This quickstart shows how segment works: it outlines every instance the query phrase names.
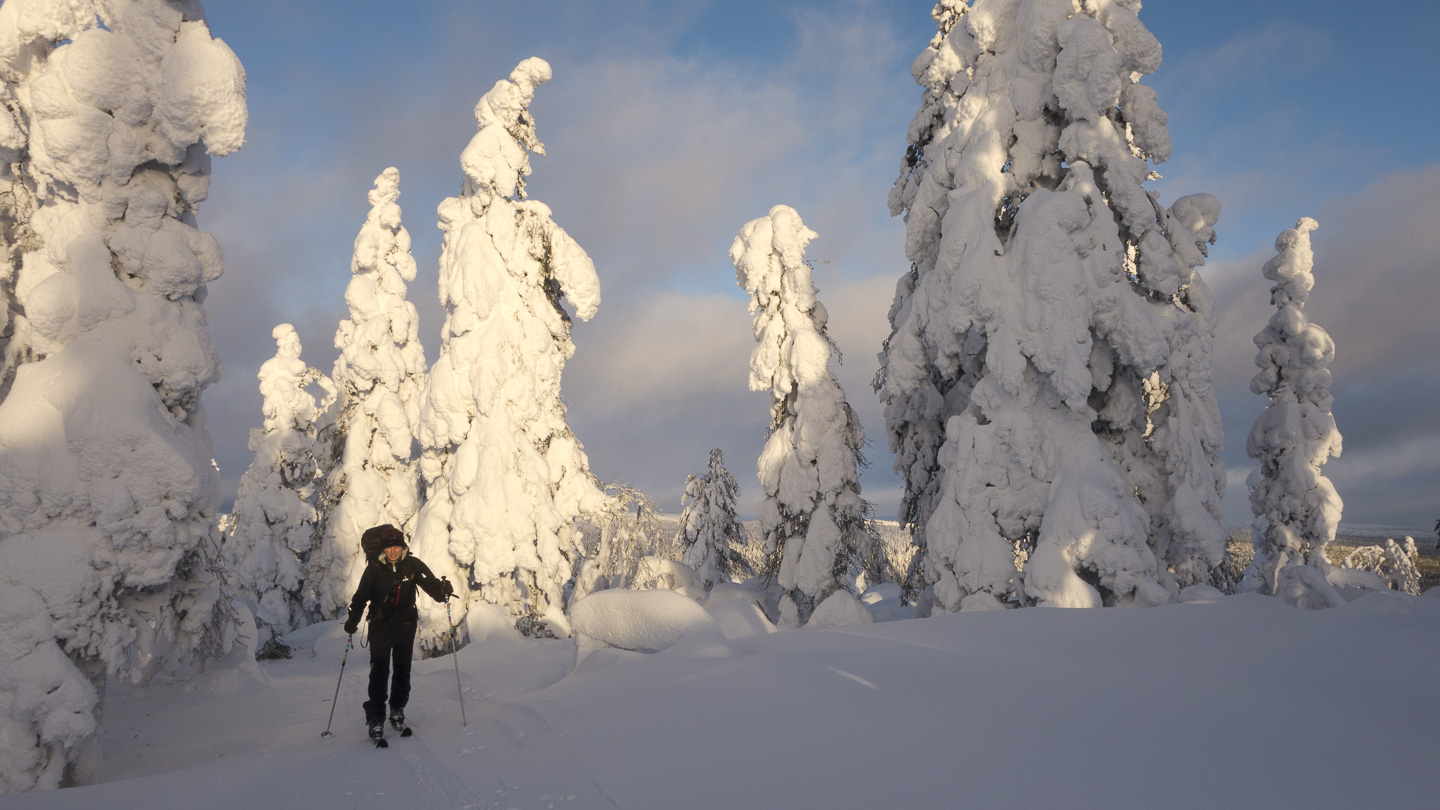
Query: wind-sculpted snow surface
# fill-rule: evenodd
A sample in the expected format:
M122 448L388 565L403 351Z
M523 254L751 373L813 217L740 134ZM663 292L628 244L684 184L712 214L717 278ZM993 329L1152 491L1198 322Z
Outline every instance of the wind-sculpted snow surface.
M334 345L340 351L331 377L339 398L335 426L327 438L326 478L317 501L321 526L319 544L307 564L307 578L312 584L316 600L314 620L340 616L354 591L365 565L359 539L366 529L387 523L411 531L419 505L418 463L413 450L426 369L415 306L406 299L406 282L415 281L416 266L410 251L410 236L401 223L399 170L390 167L377 177L369 198L372 208L357 236L346 294L350 317L339 324Z
M1244 590L1272 594L1295 606L1315 608L1342 605L1343 599L1327 579L1332 569L1323 548L1334 539L1344 503L1321 469L1327 459L1341 455L1341 437L1331 413L1330 370L1336 347L1325 330L1309 322L1303 310L1314 283L1310 234L1319 224L1306 216L1276 238L1277 255L1263 266L1263 275L1274 283L1270 297L1278 310L1256 338L1258 374L1251 381L1251 391L1268 398L1268 406L1254 424L1247 442L1247 454L1260 462L1247 481L1254 518L1255 555L1245 575Z
M317 531L316 492L319 484L321 443L318 437L330 419L336 396L332 381L300 359L302 348L297 332L291 324L280 324L271 331L277 342L277 355L263 363L258 374L264 424L250 433L249 446L256 456L240 481L228 534L224 539L222 558L238 593L253 601L258 635L254 644L262 650L273 637L283 635L309 622L317 612L309 562ZM309 390L313 385L325 393L319 401Z
M909 133L910 146L890 198L891 212L905 215L910 272L899 281L876 385L883 402L897 470L905 475L904 519L917 525L925 578L941 611L1015 603L1077 606L1162 603L1190 584L1210 581L1223 556L1221 428L1207 364L1212 334L1209 293L1198 275L1220 206L1209 194L1181 198L1167 211L1142 184L1170 152L1165 116L1138 77L1158 67L1161 48L1136 17L1137 3L1074 4L1069 0L945 0L934 11L940 30L911 68L924 93Z
M461 606L481 601L506 606L527 633L569 633L562 611L564 586L572 577L581 552L576 516L598 509L603 499L582 448L568 426L560 396L561 372L573 350L566 301L582 321L592 317L600 302L598 277L586 252L552 220L547 206L524 198L523 180L530 170L528 152L543 154L528 108L536 88L552 76L548 63L531 57L481 98L475 109L479 130L460 157L466 177L460 196L446 199L438 208L444 238L438 294L446 311L440 354L429 375L420 414L421 470L428 496L417 521L416 555L455 583ZM445 633L443 609L427 604L420 635L423 646L440 647Z
M216 240L196 228L195 211L207 194L211 156L228 154L241 146L246 119L243 70L228 46L211 37L199 3L155 0L7 0L0 8L0 75L4 81L0 131L0 284L5 302L0 418L0 575L7 616L21 603L43 611L30 622L0 624L0 789L11 792L58 785L76 772L84 737L94 728L95 695L109 674L135 679L183 674L195 660L228 647L230 627L212 570L219 492L200 395L220 372L201 303L223 266Z
M817 235L805 227L795 209L777 204L768 215L745 224L729 250L739 285L749 293L757 346L751 354L750 389L772 391L771 431L756 467L763 494L757 510L770 571L786 591L780 602L780 625L793 627L805 623L815 606L840 587L861 552L871 542L864 521L867 507L860 494L858 474L864 440L862 427L828 365L834 346L826 332L827 312L818 299L803 249Z
M110 691L106 711L106 757L94 785L6 798L5 810L339 808L549 808L557 810L795 808L1018 808L1210 810L1229 807L1328 810L1430 807L1440 787L1440 770L1430 766L1440 691L1425 686L1440 669L1440 600L1371 592L1335 611L1304 612L1258 595L1218 596L1144 611L997 611L824 630L770 632L745 598L719 600L748 609L756 627L729 636L726 657L712 657L682 641L654 654L600 648L575 669L576 642L526 639L505 632L442 657L416 661L408 713L417 735L376 752L358 721L366 688L352 661L340 689L332 736L322 740L346 637L337 622L315 625L286 638L300 650L292 659L266 662L237 688L215 692L193 684ZM1344 778L1315 779L1315 751L1296 740L1320 740ZM705 608L729 632L713 598Z

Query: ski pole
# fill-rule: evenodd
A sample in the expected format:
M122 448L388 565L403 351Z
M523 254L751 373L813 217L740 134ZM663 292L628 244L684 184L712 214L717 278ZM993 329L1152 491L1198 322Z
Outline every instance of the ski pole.
M334 698L332 698L332 705L330 714L326 729L321 736L323 737L330 736L332 733L330 729L338 699L338 694L343 676L346 661L348 658L348 652L353 648L353 635L347 635L347 641L345 651L342 657L342 664L340 670L340 676L337 680L337 685Z
M450 608L450 596L447 595L445 601L447 617L452 644L452 660L454 664L457 684L457 696L459 700L462 717L462 727L468 725L465 712L458 665L458 653L455 628ZM448 584L448 580L442 577L442 581Z

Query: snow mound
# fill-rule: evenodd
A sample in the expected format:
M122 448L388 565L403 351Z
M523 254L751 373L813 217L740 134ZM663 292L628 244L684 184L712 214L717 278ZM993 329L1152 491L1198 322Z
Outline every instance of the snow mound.
M889 599L900 599L902 592L901 586L893 583L878 583L871 586L860 596L860 600L867 605L874 605Z
M467 612L464 619L467 634L471 643L501 639L518 641L521 637L515 626L514 618L502 606L483 604L473 605Z
M916 618L916 609L914 605L906 605L903 599L901 586L894 583L877 583L868 587L859 598L865 605L876 622L883 622Z
M1223 598L1224 594L1218 589L1208 585L1197 584L1182 589L1177 599L1178 603L1189 603L1193 602L1208 603Z
M809 620L803 627L824 629L859 624L869 624L874 622L874 618L864 603L846 590L837 590L817 605Z
M777 628L771 623L760 608L752 601L733 598L723 598L718 600L707 600L705 608L727 639L735 639L777 632Z
M642 590L668 590L680 593L697 602L705 598L704 588L695 569L684 563L652 556L645 556L640 560L635 577L635 588Z
M586 656L597 650L611 648L647 653L669 650L694 658L715 658L729 656L732 652L720 626L705 609L681 593L667 590L609 590L591 594L571 606L570 619L577 643L575 665L579 666Z

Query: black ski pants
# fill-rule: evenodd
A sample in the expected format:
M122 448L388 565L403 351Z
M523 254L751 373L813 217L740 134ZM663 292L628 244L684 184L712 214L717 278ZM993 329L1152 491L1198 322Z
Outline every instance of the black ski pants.
M391 710L403 709L407 704L411 686L410 680L414 641L417 628L414 622L372 622L369 629L370 663L368 699L364 704L367 724L381 723L386 715L387 679L389 682L389 705Z

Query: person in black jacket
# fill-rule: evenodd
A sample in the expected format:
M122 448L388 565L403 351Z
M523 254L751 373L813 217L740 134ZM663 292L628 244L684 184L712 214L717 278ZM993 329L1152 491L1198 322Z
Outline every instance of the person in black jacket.
M368 548L380 547L380 553L367 564L350 605L345 630L352 635L357 631L362 614L369 605L370 670L367 701L363 704L370 738L382 738L387 696L387 680L391 681L388 695L390 723L399 731L405 728L404 709L408 702L413 646L417 627L416 586L438 602L444 601L454 593L449 581L436 579L423 561L409 555L403 533L394 526L387 524L366 530L361 543ZM393 679L390 671L393 660Z

